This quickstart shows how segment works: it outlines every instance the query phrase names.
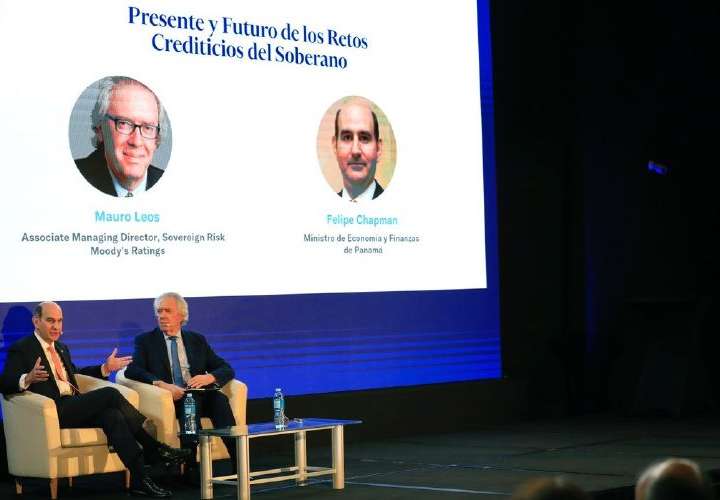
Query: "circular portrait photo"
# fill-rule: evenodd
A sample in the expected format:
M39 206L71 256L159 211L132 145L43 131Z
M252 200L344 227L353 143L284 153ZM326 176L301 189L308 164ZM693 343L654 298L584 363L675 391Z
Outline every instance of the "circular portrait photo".
M393 175L397 157L395 138L387 117L371 100L357 96L348 96L339 100L332 105L322 117L317 138L317 150L321 171L335 193L344 200L352 202L370 201L379 198L388 187Z
M165 172L171 153L172 138L170 124L166 113L158 97L148 86L132 78L121 76L109 76L93 83L84 90L75 103L69 120L69 140L71 153L78 170L89 184L105 194L116 197L132 197L140 195L154 187Z

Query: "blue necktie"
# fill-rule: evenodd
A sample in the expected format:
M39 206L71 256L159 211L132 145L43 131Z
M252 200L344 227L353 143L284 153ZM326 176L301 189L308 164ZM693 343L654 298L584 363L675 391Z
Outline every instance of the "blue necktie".
M172 372L173 380L174 384L180 387L184 387L185 384L183 378L180 363L178 352L177 337L172 336L168 338L171 340L171 354Z

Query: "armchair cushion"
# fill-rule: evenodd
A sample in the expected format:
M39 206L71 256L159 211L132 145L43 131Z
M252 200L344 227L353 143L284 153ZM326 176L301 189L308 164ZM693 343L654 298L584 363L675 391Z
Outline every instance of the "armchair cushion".
M99 428L74 428L72 429L60 429L60 441L62 447L80 447L98 445L107 445L107 439L105 433Z
M175 413L174 403L170 392L150 384L126 378L124 369L117 372L116 379L117 383L133 389L139 396L139 411L152 420L156 430L156 438L160 441L175 447L180 445L178 436L179 426ZM231 380L220 389L228 397L236 422L238 426L246 426L247 385L237 380ZM229 457L219 438L214 437L211 441L212 459L220 459ZM213 428L209 418L202 418L201 423L202 428Z

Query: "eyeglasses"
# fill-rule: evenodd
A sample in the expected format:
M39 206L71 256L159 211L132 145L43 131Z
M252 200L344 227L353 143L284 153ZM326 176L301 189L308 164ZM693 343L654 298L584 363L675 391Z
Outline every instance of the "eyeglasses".
M154 125L146 124L138 124L126 119L106 114L106 118L111 120L115 123L115 127L118 132L125 135L132 135L137 127L140 131L141 136L147 139L156 139L159 134L159 127Z

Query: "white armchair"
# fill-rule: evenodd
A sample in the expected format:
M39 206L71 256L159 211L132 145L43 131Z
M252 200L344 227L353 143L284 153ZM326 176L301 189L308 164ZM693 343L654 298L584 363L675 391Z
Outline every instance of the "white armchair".
M124 369L117 372L116 382L137 392L139 396L139 411L152 420L156 430L156 439L172 447L180 447L179 434L179 426L175 413L174 403L170 392L156 386L126 378ZM237 425L246 427L247 386L243 382L233 379L220 389L228 397ZM220 438L214 437L210 439L211 451L211 459L216 460L230 457ZM205 417L201 419L201 428L214 428L209 418Z
M58 478L69 478L71 485L73 477L98 473L116 472L125 470L125 487L129 489L130 475L116 453L109 450L104 432L99 428L86 428L60 429L55 402L50 398L28 391L5 398L1 397L6 441L9 473L15 477L16 489L17 494L22 494L22 477L49 478L52 500L57 499ZM131 389L97 378L76 374L77 383L82 393L108 386L117 388L129 402L137 408L139 404L138 394Z

